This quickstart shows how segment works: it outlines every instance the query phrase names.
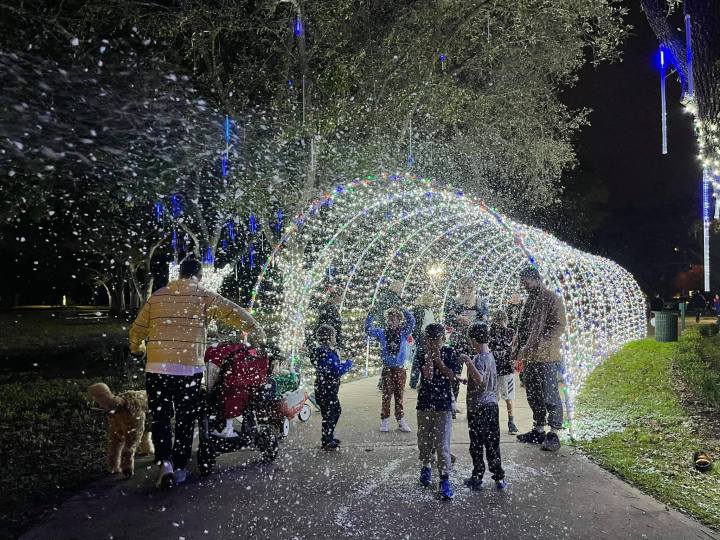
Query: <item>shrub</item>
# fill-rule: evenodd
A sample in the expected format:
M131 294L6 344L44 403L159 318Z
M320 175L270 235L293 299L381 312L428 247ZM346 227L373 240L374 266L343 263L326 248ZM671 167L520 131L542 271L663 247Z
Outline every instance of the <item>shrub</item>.
M714 327L717 331L717 325L703 325L703 326L687 329L680 338L674 359L674 363L679 369L682 377L693 394L706 405L711 407L720 408L720 338L716 330L712 335L703 327Z

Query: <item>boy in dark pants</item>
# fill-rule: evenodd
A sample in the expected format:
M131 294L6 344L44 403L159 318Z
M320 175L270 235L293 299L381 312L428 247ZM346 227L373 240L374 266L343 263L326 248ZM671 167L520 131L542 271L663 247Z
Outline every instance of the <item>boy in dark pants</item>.
M440 478L439 489L440 499L452 500L454 493L449 478L452 467L452 457L450 451L450 445L452 433L452 406L454 399L452 385L462 367L457 354L452 348L444 346L445 332L443 325L433 323L428 325L425 331L425 348L419 351L417 359L421 374L417 403L418 440L419 458L421 463L420 482L425 487L430 485L432 477L430 462L434 451L437 455L437 467Z
M322 449L328 451L337 449L340 441L334 437L334 431L341 413L341 408L338 395L340 384L340 379L352 366L352 361L341 362L335 349L336 341L336 331L331 325L321 325L318 329L316 335L318 346L313 353L312 362L316 369L315 392L315 398L322 415L322 432L321 443Z
M489 349L489 331L487 325L475 322L467 331L470 344L476 354L472 360L468 355L460 356L468 371L467 410L470 440L470 452L473 462L473 472L471 477L465 480L464 484L472 490L482 490L485 465L483 458L483 449L485 452L489 469L499 491L507 490L507 483L504 479L505 475L501 465L500 445L499 411L497 393L497 377L495 361Z

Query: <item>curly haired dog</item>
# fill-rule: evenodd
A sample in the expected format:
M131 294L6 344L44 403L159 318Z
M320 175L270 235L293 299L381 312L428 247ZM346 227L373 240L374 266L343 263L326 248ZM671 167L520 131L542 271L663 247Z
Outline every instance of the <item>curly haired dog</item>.
M134 473L134 456L137 449L141 455L155 453L150 437L150 431L145 429L146 414L148 407L146 391L128 391L115 395L105 383L95 383L88 388L89 395L100 407L108 412L108 470L112 475L121 472L127 477L131 477Z

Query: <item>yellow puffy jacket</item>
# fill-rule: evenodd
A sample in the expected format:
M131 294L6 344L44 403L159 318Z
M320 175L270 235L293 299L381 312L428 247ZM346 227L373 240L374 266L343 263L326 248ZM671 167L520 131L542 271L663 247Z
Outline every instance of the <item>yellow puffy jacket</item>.
M207 326L211 320L216 320L240 330L256 334L261 339L265 339L262 330L248 312L220 295L202 288L196 279L178 279L152 294L134 321L130 330L130 351L135 354L139 352L143 341L147 340L147 363L170 363L194 366L203 365L206 346Z

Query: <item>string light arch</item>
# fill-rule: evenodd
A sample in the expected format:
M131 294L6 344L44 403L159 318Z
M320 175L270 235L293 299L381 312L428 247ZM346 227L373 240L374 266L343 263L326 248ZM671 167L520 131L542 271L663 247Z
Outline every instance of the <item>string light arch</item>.
M282 238L263 266L252 294L251 307L281 351L294 363L305 361L307 333L314 327L317 308L330 286L342 292L343 337L346 354L355 358L355 369L371 375L380 368L378 352L368 346L363 325L367 313L374 309L385 282L401 283L403 304L411 307L422 292L430 291L435 295L435 316L442 319L447 302L455 293L455 284L460 277L471 276L492 310L506 307L511 293L522 293L518 275L521 269L531 263L538 268L547 286L563 297L568 322L563 344L566 390L571 400L594 367L627 342L646 336L645 298L634 278L614 261L577 250L544 231L513 221L478 200L446 185L408 174L400 175L381 174L342 184L313 202L285 228Z

